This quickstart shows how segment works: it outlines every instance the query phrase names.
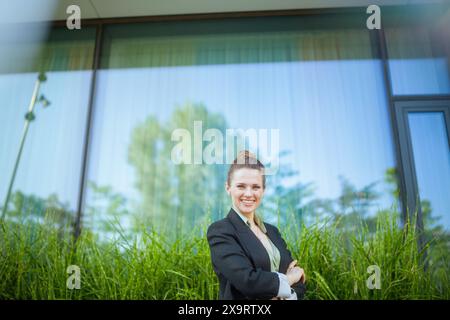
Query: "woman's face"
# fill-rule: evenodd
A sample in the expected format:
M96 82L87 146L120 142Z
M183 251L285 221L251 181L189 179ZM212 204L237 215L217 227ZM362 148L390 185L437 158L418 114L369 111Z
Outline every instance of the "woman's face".
M257 169L245 168L235 170L231 177L230 185L226 184L226 189L231 198L234 205L241 213L246 214L254 212L259 206L263 196L264 191L263 186L263 177L261 171Z

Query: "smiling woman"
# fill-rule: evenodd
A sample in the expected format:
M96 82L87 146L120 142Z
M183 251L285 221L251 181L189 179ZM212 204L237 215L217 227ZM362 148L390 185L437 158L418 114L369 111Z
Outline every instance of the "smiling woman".
M247 151L242 151L230 167L226 184L226 190L232 201L232 206L227 217L212 224L208 229L207 236L210 248L213 267L219 281L219 299L282 299L295 300L303 298L305 289L305 277L304 270L297 265L297 261L293 259L278 229L274 226L263 222L256 212L262 200L266 186L264 165L252 154Z

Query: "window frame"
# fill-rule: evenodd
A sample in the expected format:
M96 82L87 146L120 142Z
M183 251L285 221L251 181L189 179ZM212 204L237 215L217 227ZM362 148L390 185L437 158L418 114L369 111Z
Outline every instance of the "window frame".
M399 101L395 102L395 110L399 131L399 137L402 166L407 174L405 175L407 191L406 194L409 211L409 217L404 215L404 219L408 218L412 221L414 213L417 211L418 218L417 225L420 231L423 231L424 224L423 223L422 210L420 204L420 197L412 144L411 133L408 118L408 113L418 113L441 112L444 114L448 142L450 148L450 99L446 100L425 100Z

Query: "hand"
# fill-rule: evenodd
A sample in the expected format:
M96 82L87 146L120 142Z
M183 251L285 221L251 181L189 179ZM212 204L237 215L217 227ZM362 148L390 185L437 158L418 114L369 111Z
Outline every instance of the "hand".
M298 267L293 267L293 268L289 270L286 274L290 286L291 286L299 281L301 281L300 280L302 276L302 270Z
M297 265L297 260L293 260L289 265L287 269L287 273L288 272L292 269Z
M304 283L306 279L305 273L303 269L297 266L296 267L297 260L293 260L290 264L286 273L287 279L288 277L289 285L291 286L296 283L300 281Z

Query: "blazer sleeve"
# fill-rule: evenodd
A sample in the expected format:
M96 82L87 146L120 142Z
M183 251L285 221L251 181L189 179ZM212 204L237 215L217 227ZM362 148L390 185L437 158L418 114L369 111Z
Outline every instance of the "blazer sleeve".
M305 295L306 290L306 286L304 283L298 282L291 286L297 294L297 299L299 300L303 300ZM289 257L289 263L293 261L295 259L293 259L290 251L288 250L287 245L278 229L279 228L274 227L276 230L277 234L281 240L281 241L286 252L288 253ZM281 270L279 271L284 271L286 272L288 270Z
M222 222L218 223L214 223L208 228L207 237L210 248L212 262L216 269L239 291L250 299L270 299L277 295L279 287L279 278L276 273L265 271L260 268L254 268L249 258L245 253L235 237L232 227Z

